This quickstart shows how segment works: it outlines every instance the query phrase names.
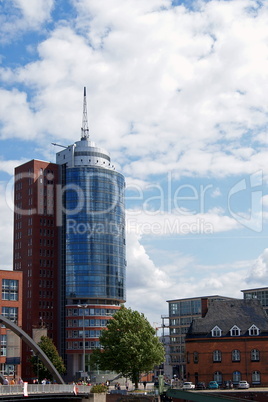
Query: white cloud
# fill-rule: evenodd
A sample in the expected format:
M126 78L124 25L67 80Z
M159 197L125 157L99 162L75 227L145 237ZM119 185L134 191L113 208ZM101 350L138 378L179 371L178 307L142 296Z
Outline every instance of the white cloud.
M14 171L15 167L16 167L28 161L26 159L22 159L20 160L0 160L0 171L8 174L11 176L15 175L14 174ZM13 180L12 178L11 180Z
M212 191L211 196L212 198L216 198L221 196L222 194L220 188L216 188Z
M110 151L112 159L128 178L128 184L147 191L152 176L174 171L174 178L180 179L184 176L221 178L249 174L261 170L268 176L267 151L263 146L267 143L267 104L265 91L268 75L267 57L268 51L268 3L248 0L194 2L194 10L188 10L186 6L171 7L170 0L109 0L109 8L105 0L72 0L77 12L75 19L70 16L47 27L46 37L37 45L38 59L28 63L18 57L15 64L4 65L5 59L1 57L0 79L4 88L0 90L0 118L2 139L32 140L48 159L48 143L55 142L65 145L79 139L82 116L82 88L87 85L89 124L92 141ZM170 252L168 262L159 264L156 257L161 251L143 244L146 235L168 240L170 233L189 235L198 222L210 224L215 234L240 229L236 220L229 217L226 209L215 208L193 214L185 208L178 214L174 209L154 215L154 211L145 211L137 206L135 215L128 215L128 304L154 315L153 321L158 321L161 314L166 313L165 301L174 298L217 293L239 297L239 290L248 286L247 278L253 284L255 272L257 278L266 278L266 253L256 260L252 274L248 274L250 262L202 265L195 256ZM8 19L3 12L0 18L0 39L8 41L24 31L41 30L45 22L50 21L53 8L58 3L51 0L13 0ZM10 264L12 229L10 223L13 214L2 204L0 230L3 267ZM9 161L3 156L0 169L11 175L14 163L21 164L24 159L13 155ZM219 182L211 198L221 195ZM208 255L213 255L212 246L208 246ZM268 203L264 195L264 206ZM181 223L185 224L181 233Z
M31 27L37 27L45 21L50 18L50 14L53 8L54 4L54 0L13 0L14 5L19 8L21 12L26 23Z
M247 280L248 283L253 283L257 285L258 286L263 286L263 284L267 282L268 278L268 249L266 248L262 253L256 260L253 265L248 275Z
M0 183L0 237L1 241L0 254L0 269L12 269L13 243L13 229L12 225L13 219L13 211L8 207L5 196L5 191L6 187L4 183Z
M26 93L20 92L15 89L11 91L0 89L0 118L2 125L1 131L0 135L1 139L16 138L22 138L26 140L32 140L36 138L38 134L35 124L34 115L30 108L30 106L27 101L27 97Z
M145 248L141 243L141 237L134 233L127 233L127 258L128 262L127 273L127 305L134 309L144 313L151 323L155 322L159 322L161 314L166 314L166 301L172 294L177 295L176 285L179 281L179 277L181 276L185 269L193 259L187 256L177 254L173 256L174 260L163 266L157 265L153 259L148 254Z
M172 8L169 1L161 2L157 0L151 2L114 0L109 3L94 1L74 1L78 13L75 32L72 21L66 21L50 33L50 37L38 45L39 60L15 70L2 70L2 77L12 83L20 82L37 89L35 96L28 100L29 120L29 130L19 130L18 124L4 119L4 131L26 139L34 127L40 138L49 135L61 141L73 141L76 131L78 138L81 121L81 102L82 86L87 85L90 122L92 137L99 144L110 150L115 157L120 153L119 163L125 173L141 179L172 169L183 175L206 175L223 176L249 172L256 167L267 170L267 152L253 147L241 147L240 143L245 135L253 136L256 129L259 133L267 123L267 110L264 89L268 72L266 56L268 50L266 21L268 10L266 5L254 12L255 3L249 0L226 2L213 1L201 3L201 8L190 12L184 6ZM30 12L27 6L25 13Z
M161 315L168 315L168 307L167 300L173 300L182 298L213 295L217 294L230 297L242 298L241 290L249 288L249 284L254 282L247 280L248 274L254 261L236 261L232 263L204 265L205 264L199 264L197 258L189 255L184 255L173 250L169 253L165 252L166 264L158 264L159 250L151 250L149 254L141 243L141 237L133 233L127 235L127 257L128 261L127 274L127 306L144 313L151 323L160 321Z
M131 268L135 274L128 278L128 289L134 288L144 289L144 288L148 289L149 288L154 289L156 285L158 289L167 287L170 283L170 279L163 270L157 269L152 261L147 254L145 248L140 244L139 237L134 234L128 234L127 251L128 256L128 260L131 261Z
M226 215L222 214L221 210L212 210L205 213L200 213L192 214L185 210L184 213L181 207L180 211L170 212L172 213L165 212L143 211L139 209L132 210L128 210L126 220L128 233L135 233L141 235L165 236L174 235L212 235L220 232L224 232L241 228L238 221Z
M267 209L268 207L268 195L265 195L265 197L264 195L262 199L263 207Z
M5 42L9 42L13 39L17 40L26 30L41 30L43 23L47 22L50 18L52 10L54 6L54 0L10 0L12 1L0 3L0 41Z

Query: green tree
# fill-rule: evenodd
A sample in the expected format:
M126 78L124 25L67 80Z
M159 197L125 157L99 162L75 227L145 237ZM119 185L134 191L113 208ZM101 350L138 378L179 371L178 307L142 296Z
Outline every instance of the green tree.
M47 356L60 374L64 374L66 371L63 361L58 352L51 338L43 335L38 343L39 346ZM40 381L45 378L52 381L53 377L49 370L45 366L41 360L36 356L32 356L30 359L33 367L33 371Z
M143 314L122 306L114 315L107 325L107 329L104 329L101 333L100 340L101 348L94 350L91 357L91 364L97 366L102 370L110 370L121 374L126 377L130 378L137 389L140 373L152 370L154 366L164 362L164 348L162 344L156 336L156 330L150 324Z
M108 387L106 385L102 384L95 384L95 385L91 387L90 392L93 393L106 393L108 391Z

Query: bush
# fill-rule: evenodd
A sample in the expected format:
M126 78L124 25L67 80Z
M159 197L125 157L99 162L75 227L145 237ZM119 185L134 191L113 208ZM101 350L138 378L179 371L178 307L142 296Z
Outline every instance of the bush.
M108 387L106 385L102 384L97 384L91 387L91 392L94 393L106 393L108 391Z

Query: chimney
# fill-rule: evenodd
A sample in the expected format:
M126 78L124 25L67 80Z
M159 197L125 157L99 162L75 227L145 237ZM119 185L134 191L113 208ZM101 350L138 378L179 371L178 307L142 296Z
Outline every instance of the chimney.
M208 299L207 297L205 298L201 298L201 316L202 318L205 317L206 314L208 310Z

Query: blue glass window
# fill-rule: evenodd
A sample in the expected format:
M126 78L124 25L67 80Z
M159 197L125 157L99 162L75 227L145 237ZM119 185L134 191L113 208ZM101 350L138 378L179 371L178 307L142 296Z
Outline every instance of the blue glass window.
M98 168L86 167L66 169L66 213L66 297L82 298L99 297L115 299L121 302L125 301L125 272L126 268L125 261L125 242L124 177L115 171Z

